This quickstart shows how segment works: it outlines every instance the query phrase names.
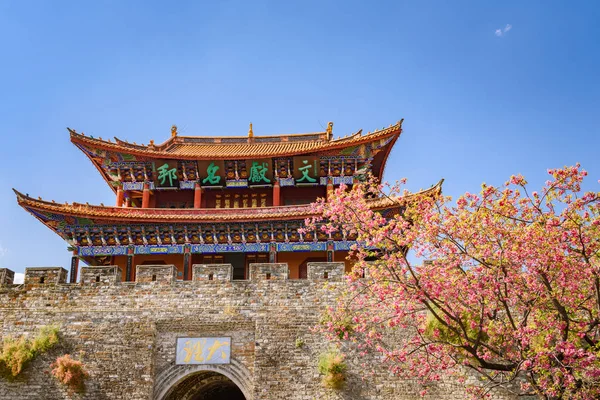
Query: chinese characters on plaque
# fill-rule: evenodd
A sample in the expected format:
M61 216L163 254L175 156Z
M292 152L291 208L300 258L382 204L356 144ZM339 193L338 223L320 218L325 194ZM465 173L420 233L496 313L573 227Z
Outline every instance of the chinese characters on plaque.
M240 165L241 170L246 178L240 179L235 172L236 179L228 178L228 174L234 176L230 165L227 169L224 160L201 160L197 161L198 182L204 187L236 187L259 186L269 186L274 184L273 160L269 159L256 159L252 160L245 160ZM294 183L304 185L319 185L319 158L314 156L297 156L293 158L291 171ZM156 188L180 188L178 165L177 161L173 160L155 161L154 168ZM236 161L235 166L237 172L238 164Z
M176 361L176 365L203 364L229 364L231 355L231 338L227 337L205 337L203 338L177 338Z
M251 185L268 185L273 183L273 176L272 161L269 159L261 159L259 160L249 160L245 163L248 169L248 183Z
M164 161L156 162L154 165L156 176L155 186L162 188L179 188L179 183L177 169L177 161L170 160L168 161Z
M293 163L294 166L293 175L296 183L303 184L317 184L318 180L319 168L318 157L293 157Z
M203 186L225 186L225 182L226 178L224 162L220 160L215 161L198 161L198 166L200 185Z

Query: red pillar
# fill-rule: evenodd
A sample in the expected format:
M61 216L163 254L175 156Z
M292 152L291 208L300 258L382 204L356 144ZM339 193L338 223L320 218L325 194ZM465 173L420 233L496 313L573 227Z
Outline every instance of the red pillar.
M279 181L277 178L273 186L273 206L280 206L280 186Z
M142 200L142 208L149 208L150 194L149 184L148 183L144 183L143 189Z
M128 262L130 266L130 270L129 281L135 281L136 279L136 273L134 261L134 255L128 255Z
M329 177L328 180L327 187L326 185L327 196L327 200L329 200L333 194L334 190L333 182L331 177Z
M116 206L118 207L122 207L124 199L124 194L123 190L121 186L120 185L117 189L116 202Z
M127 208L131 207L131 198L129 197L128 196L125 200L125 207Z
M201 203L202 189L200 186L199 182L197 182L195 183L194 192L194 208L201 208Z

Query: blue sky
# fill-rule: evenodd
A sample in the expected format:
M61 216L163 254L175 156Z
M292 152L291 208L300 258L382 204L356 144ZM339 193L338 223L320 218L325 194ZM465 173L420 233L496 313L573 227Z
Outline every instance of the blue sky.
M172 123L185 135L245 135L251 121L256 135L321 131L331 119L335 136L376 129L405 118L404 133L391 154L384 178L391 180L408 177L410 189L426 188L445 177L444 192L454 196L467 191L477 191L483 181L497 185L514 173L523 173L536 188L546 179L546 169L580 162L591 174L585 188L598 191L600 138L598 118L600 107L600 4L595 1L452 1L372 2L336 1L237 1L202 2L100 1L93 2L0 1L0 45L3 55L0 65L0 115L2 138L0 157L0 265L21 273L26 266L57 265L68 267L70 258L66 243L18 206L11 187L45 199L112 204L115 196L86 157L69 142L66 126L105 138L116 136L136 143L161 142L169 137Z

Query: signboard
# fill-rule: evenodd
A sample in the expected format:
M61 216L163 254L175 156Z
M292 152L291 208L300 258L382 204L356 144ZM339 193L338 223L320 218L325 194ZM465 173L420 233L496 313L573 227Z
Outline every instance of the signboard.
M305 242L303 243L277 243L277 251L282 252L294 252L315 251L326 251L326 242Z
M244 244L240 243L238 244L197 244L191 245L191 253L209 253L232 252L268 252L268 244L264 243L248 243Z
M273 183L273 174L272 163L271 159L261 159L257 160L246 160L246 166L248 173L248 185L269 185Z
M319 184L319 159L316 157L293 157L293 175L296 184Z
M71 260L70 279L70 283L76 283L78 265L78 261L79 261L78 257L74 256L73 256Z
M132 255L128 255L127 257L126 272L126 276L125 280L127 281L131 280L131 275L133 263L133 257Z
M136 245L135 248L135 254L183 254L183 245L170 245L160 246L152 245L148 246L140 245Z
M238 180L227 180L226 183L226 187L243 188L247 188L248 186L248 180L244 179L240 179Z
M231 338L227 337L216 337L193 338L186 337L184 338L177 338L176 363L178 365L207 364L229 364L231 356Z
M171 160L167 161L159 161L154 163L154 165L156 188L179 188L179 183L177 171L178 169L177 161Z
M199 181L201 186L225 186L225 170L223 161L198 161Z

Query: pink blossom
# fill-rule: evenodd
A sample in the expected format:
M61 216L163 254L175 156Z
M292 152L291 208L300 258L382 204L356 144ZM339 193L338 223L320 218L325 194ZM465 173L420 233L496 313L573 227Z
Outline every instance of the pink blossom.
M551 177L539 191L528 192L525 177L516 174L501 187L482 185L480 194L466 193L453 204L450 199L435 191L410 194L401 187L406 182L385 186L386 196L397 202L398 212L383 216L371 208L369 199L385 188L372 178L363 184L335 190L335 195L312 205L317 216L309 220L303 232L313 232L316 227L326 233L341 232L358 243L350 252L354 267L337 307L330 308L321 329L332 339L357 347L364 354L381 354L393 373L426 382L439 380L443 373L462 377L466 368L484 374L490 386L511 382L518 374L520 393L567 399L594 399L600 397L600 361L595 349L600 348L600 305L595 299L600 297L600 203L599 193L581 193L581 184L587 173L577 166L547 170ZM473 398L481 398L487 394L484 383L469 388ZM398 331L398 340L386 340L394 329Z

